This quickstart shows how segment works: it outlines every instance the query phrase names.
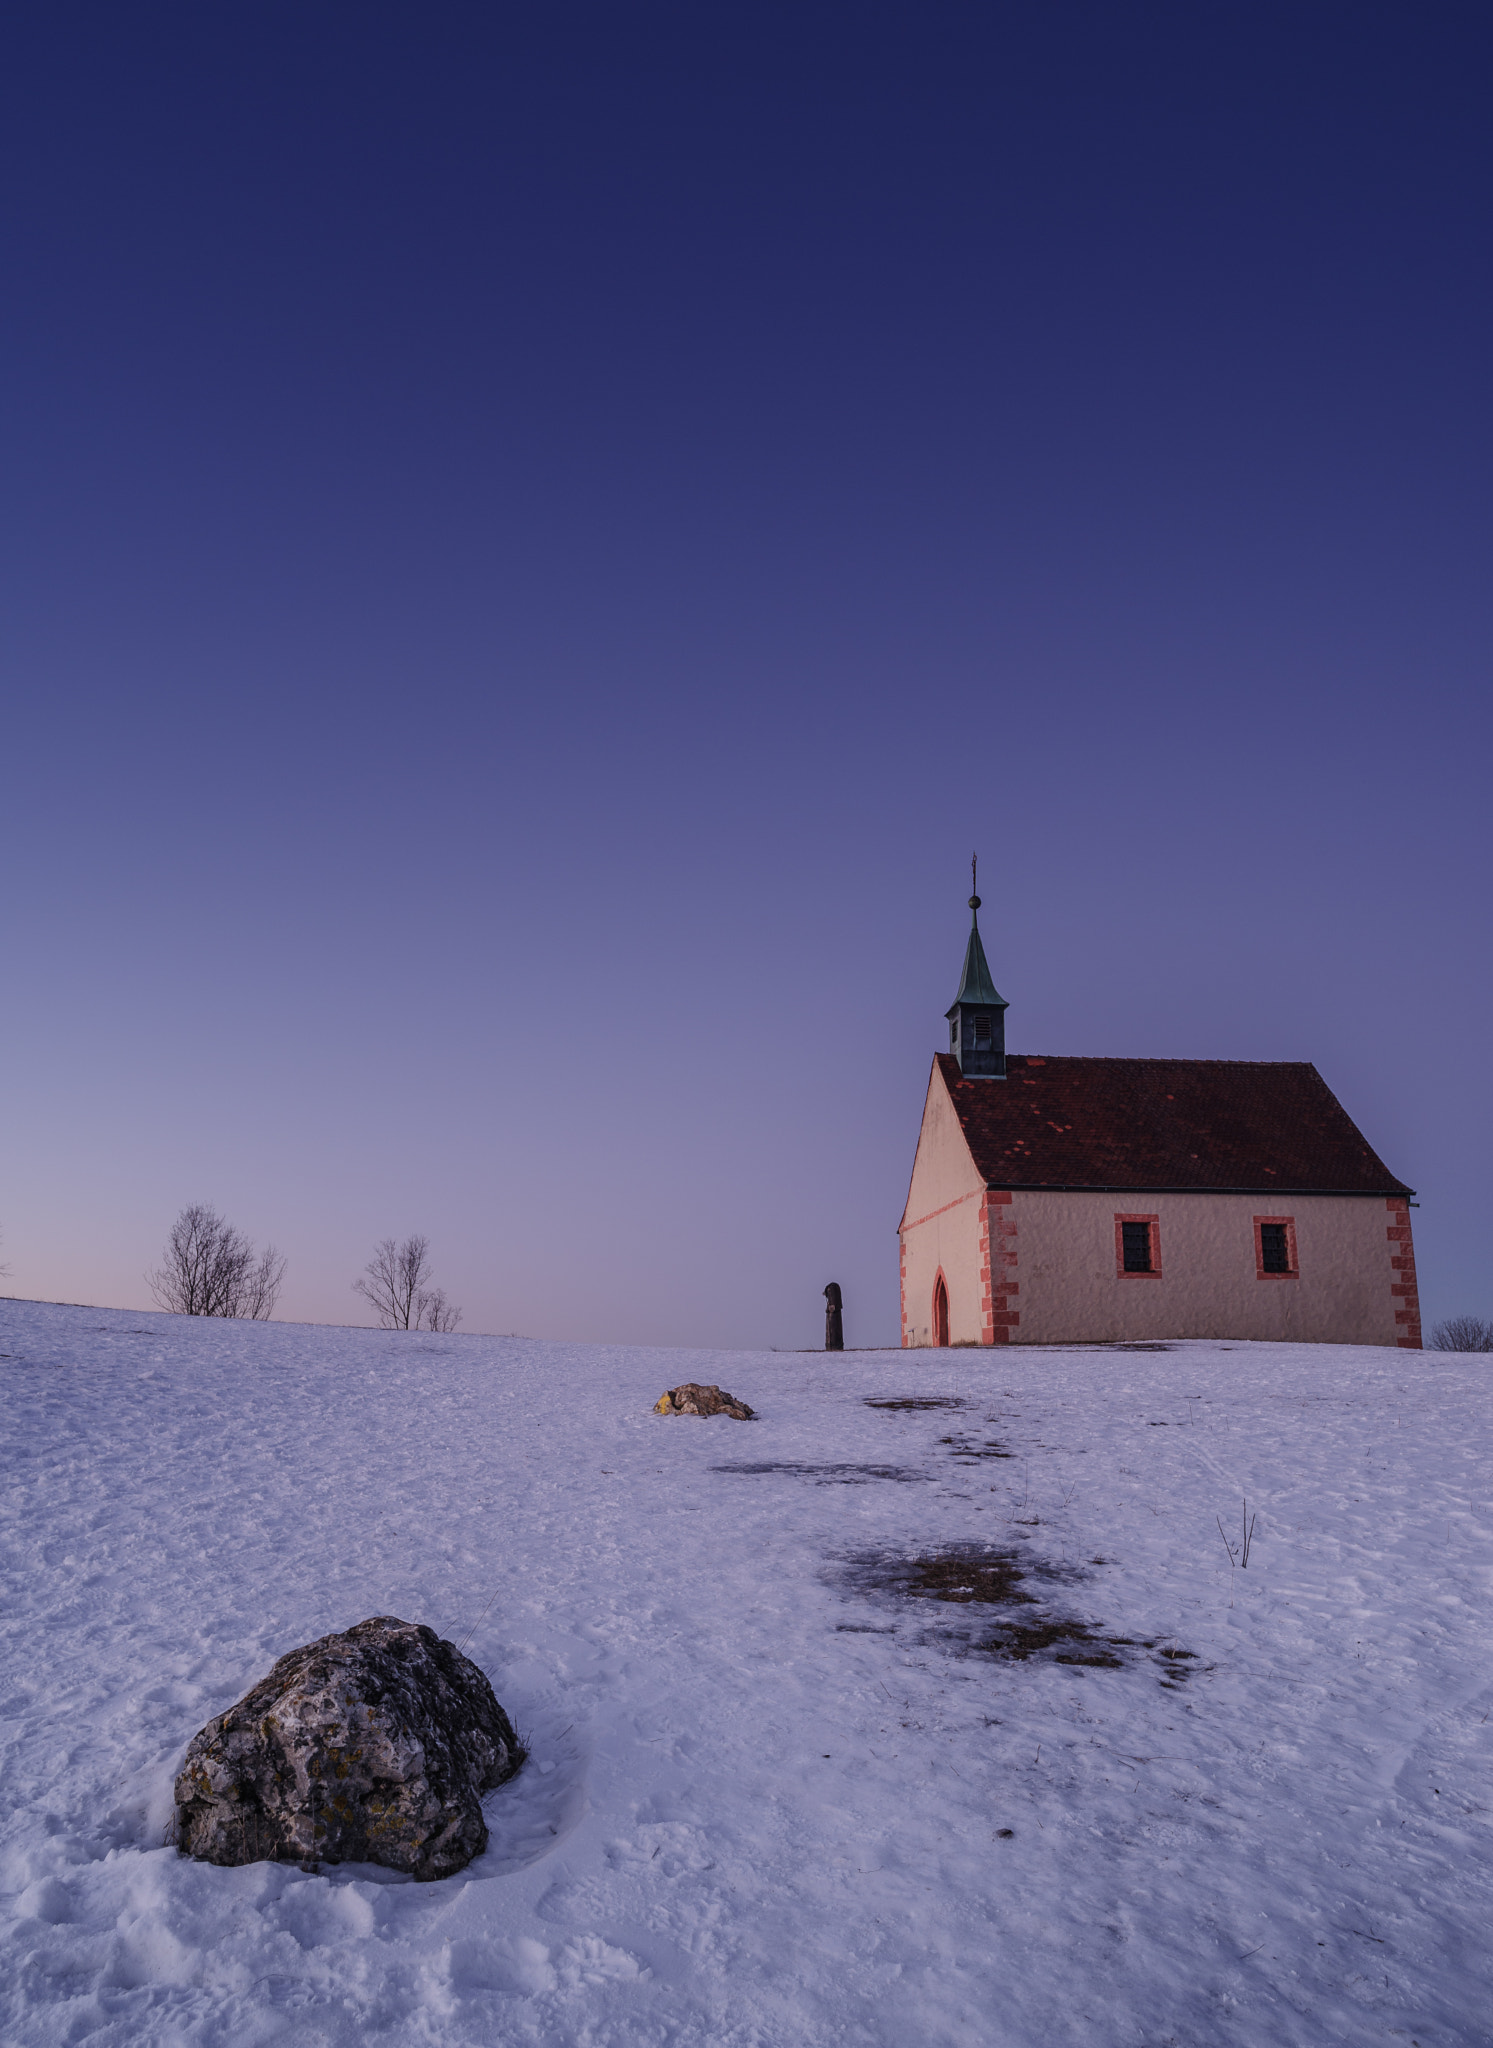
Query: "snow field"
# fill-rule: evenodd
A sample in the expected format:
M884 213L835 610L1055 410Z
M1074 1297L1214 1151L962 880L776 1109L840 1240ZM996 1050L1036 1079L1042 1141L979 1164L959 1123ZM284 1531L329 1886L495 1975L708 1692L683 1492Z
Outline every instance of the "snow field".
M105 2043L777 2044L1399 2044L1438 2048L1493 2040L1490 1968L1489 1389L1486 1360L1362 1349L1192 1343L1154 1350L719 1355L197 1320L0 1302L4 1493L0 1514L0 1735L6 1810L0 1846L0 2041ZM533 1751L519 1777L487 1799L491 1848L458 1879L418 1886L374 1868L202 1867L163 1845L175 1768L190 1736L295 1645L380 1612L427 1623L469 1647ZM960 1544L1018 1553L1040 1608L988 1610L858 1590L854 1560L912 1557ZM1187 1676L1137 1646L1117 1671L970 1650L998 1622L1048 1612L1197 1653ZM722 1384L760 1410L757 1424L653 1416L659 1392L688 1378ZM1232 1567L1215 1516L1234 1540L1243 1496L1259 1514L1248 1572ZM962 1409L874 1410L867 1398L953 1397ZM948 1436L1011 1453L964 1459Z

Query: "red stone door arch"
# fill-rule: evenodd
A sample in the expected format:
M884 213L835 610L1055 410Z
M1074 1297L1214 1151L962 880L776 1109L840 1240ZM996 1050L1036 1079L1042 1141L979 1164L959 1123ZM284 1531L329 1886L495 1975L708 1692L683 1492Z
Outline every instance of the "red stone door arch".
M933 1297L933 1308L932 1325L934 1346L946 1348L949 1344L949 1319L948 1296L944 1278L941 1271L936 1279Z

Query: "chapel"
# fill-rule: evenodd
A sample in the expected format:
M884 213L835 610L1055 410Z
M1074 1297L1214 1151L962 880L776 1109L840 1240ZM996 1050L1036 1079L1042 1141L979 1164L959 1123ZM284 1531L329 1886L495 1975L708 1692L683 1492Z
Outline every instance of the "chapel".
M1388 1171L1310 1063L1007 1055L1004 999L995 988L979 932L976 894L962 978L948 1015L948 1050L934 1056L900 1237L902 1346L1095 1343L1201 1337L1422 1347L1408 1188Z

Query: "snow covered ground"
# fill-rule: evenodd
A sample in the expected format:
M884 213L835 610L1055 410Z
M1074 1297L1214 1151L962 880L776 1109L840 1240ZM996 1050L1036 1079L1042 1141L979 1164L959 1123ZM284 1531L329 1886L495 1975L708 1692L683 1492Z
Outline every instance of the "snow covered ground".
M879 2044L1486 2044L1493 2036L1490 1967L1490 1361L1374 1350L1189 1343L1159 1349L810 1355L680 1353L188 1319L0 1302L4 1427L0 2040L26 2043ZM190 1736L298 1643L382 1612L465 1638L533 1749L520 1777L488 1798L491 1849L459 1879L419 1886L375 1869L206 1868L162 1845L174 1769ZM1034 1604L998 1608L912 1597L918 1559L965 1545L992 1555L967 1567L977 1588L1018 1572ZM654 1417L657 1394L687 1378L719 1382L760 1409L757 1424ZM1259 1513L1247 1572L1231 1565L1215 1516L1235 1540L1244 1496ZM1054 1661L1092 1647L1047 1625L1086 1622L1117 1667ZM943 1396L964 1408L875 1408L867 1400ZM1023 1661L978 1644L1036 1645Z

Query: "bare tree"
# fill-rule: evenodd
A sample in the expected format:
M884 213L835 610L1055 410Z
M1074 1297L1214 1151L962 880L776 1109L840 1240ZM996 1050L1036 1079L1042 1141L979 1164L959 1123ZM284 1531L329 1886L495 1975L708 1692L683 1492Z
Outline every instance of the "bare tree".
M210 1205L194 1204L183 1210L171 1228L161 1266L145 1275L157 1302L171 1313L264 1320L271 1317L285 1272L285 1258L268 1244L257 1257L249 1239Z
M246 1274L242 1304L234 1313L258 1320L268 1320L273 1314L285 1273L286 1258L270 1245L266 1245Z
M363 1275L352 1283L354 1290L368 1300L377 1315L380 1327L394 1329L410 1329L416 1298L427 1273L428 1259L428 1239L413 1234L401 1245L391 1238L379 1241Z
M1493 1352L1493 1322L1469 1315L1461 1315L1439 1322L1434 1326L1431 1337L1431 1348L1451 1352Z
M440 1332L453 1331L461 1318L461 1310L449 1303L444 1290L430 1285L429 1242L423 1235L413 1234L401 1244L392 1238L379 1241L363 1275L352 1286L373 1306L381 1328L410 1330L424 1328Z
M420 1299L421 1326L432 1332L449 1333L455 1330L462 1317L461 1309L449 1303L444 1290L440 1288L433 1288L423 1293Z

